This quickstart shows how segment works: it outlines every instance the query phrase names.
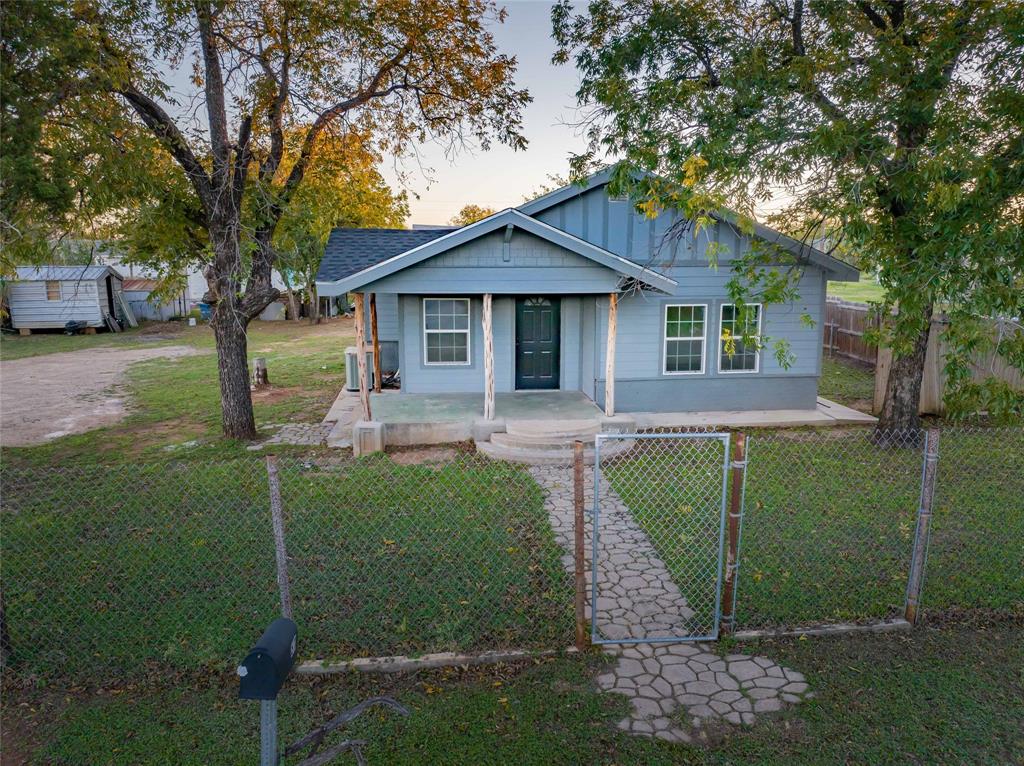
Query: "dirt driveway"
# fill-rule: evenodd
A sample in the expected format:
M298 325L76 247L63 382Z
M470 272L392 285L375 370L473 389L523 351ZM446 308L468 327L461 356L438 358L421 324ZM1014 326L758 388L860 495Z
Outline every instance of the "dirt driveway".
M119 385L123 380L125 371L134 362L158 358L187 356L204 352L189 346L179 345L125 350L101 348L50 354L0 362L0 447L29 446L70 434L83 432L119 421L125 414L126 398Z

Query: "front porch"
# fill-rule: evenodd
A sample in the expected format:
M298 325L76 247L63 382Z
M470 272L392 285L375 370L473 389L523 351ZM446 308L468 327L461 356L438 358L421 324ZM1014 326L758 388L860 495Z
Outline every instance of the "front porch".
M495 415L484 427L484 394L464 393L411 394L386 390L379 393L371 392L369 398L373 420L384 424L385 444L395 446L448 443L489 437L492 432L504 430L511 424L527 428L536 422L566 430L595 430L601 427L603 413L591 399L577 391L544 391L495 393ZM361 414L358 392L343 390L324 419L325 423L332 422L336 424L328 441L329 446L351 447L352 427ZM479 429L474 434L474 423Z
M742 411L730 410L687 412L640 412L608 418L589 397L577 391L549 391L497 393L495 397L495 414L493 420L484 420L484 394L463 393L412 394L386 390L369 396L373 420L383 424L385 444L393 446L427 445L472 440L479 442L488 441L493 434L504 432L592 435L601 431L666 428L714 427L727 429L813 426L818 427L874 423L874 417L819 397L815 409L750 410ZM361 415L359 393L342 390L323 422L333 424L328 446L351 448L353 426Z

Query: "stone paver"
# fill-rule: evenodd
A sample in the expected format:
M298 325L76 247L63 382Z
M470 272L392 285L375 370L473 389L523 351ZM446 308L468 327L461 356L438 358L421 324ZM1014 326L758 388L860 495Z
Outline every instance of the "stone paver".
M631 698L631 714L616 724L623 731L673 742L692 742L709 722L751 725L759 714L774 713L813 695L801 674L763 657L735 653L721 658L706 643L605 644L605 652L618 658L614 667L596 678L598 688ZM679 586L670 579L668 570L622 500L608 487L602 485L601 520L601 547L596 575L598 598L597 619L601 634L609 638L648 638L655 634L681 636L691 632L694 617ZM534 466L529 470L546 494L546 506L556 539L566 552L561 561L568 571L573 571L573 489L571 468ZM592 473L586 472L585 499L589 510L593 506ZM587 536L591 534L588 511Z
M282 444L304 446L322 446L333 428L333 424L318 423L314 424L302 423L285 424L276 434L264 442L263 445Z

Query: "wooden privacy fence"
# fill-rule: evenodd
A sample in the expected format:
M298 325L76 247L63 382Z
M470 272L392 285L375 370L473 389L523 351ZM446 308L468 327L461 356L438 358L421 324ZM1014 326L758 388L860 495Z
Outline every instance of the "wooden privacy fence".
M864 338L865 332L878 326L877 318L872 315L867 304L849 302L836 298L829 297L826 302L826 308L823 332L823 348L826 355L843 357L872 365L876 363L877 347L866 342Z
M867 304L849 302L830 297L827 301L823 333L823 349L826 356L851 359L875 367L875 387L872 411L875 415L881 411L893 355L887 347L879 348L864 341L865 332L878 327L878 319ZM932 328L926 355L921 394L920 414L944 414L943 398L946 385L945 360L947 349L943 336L949 321L944 315L935 315L932 320ZM979 382L992 377L1001 379L1018 389L1024 388L1024 376L993 350L977 354L971 363L972 378ZM992 319L992 334L997 335L1020 331L1018 323L1005 319Z
M945 359L948 347L944 338L945 327L949 325L949 319L942 315L934 315L926 353L919 409L920 414L941 415L945 413L944 394L946 386ZM990 378L997 378L1004 381L1017 390L1024 390L1024 376L993 349L975 354L970 363L972 380L980 382ZM875 370L875 383L872 412L877 414L881 411L892 361L892 352L887 348L880 348L878 352ZM992 319L991 330L994 337L1020 331L1019 324L1007 319Z

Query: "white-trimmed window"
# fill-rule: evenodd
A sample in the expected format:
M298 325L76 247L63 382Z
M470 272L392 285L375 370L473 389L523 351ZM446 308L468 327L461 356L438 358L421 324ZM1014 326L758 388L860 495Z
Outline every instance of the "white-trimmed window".
M723 304L721 308L719 342L719 373L755 373L759 371L761 321L761 304L745 304L745 312L741 312L734 304Z
M664 318L663 372L670 375L703 374L704 368L707 306L703 304L666 304Z
M61 282L56 280L47 280L45 283L46 299L49 301L60 301L62 296L61 293Z
M424 298L423 303L424 339L424 363L428 365L468 365L470 361L470 300L466 298Z

